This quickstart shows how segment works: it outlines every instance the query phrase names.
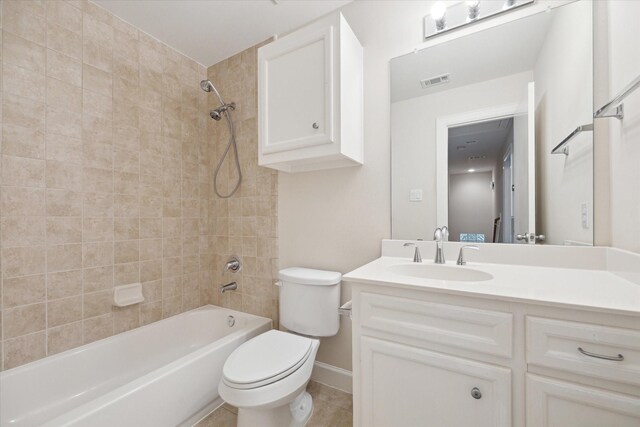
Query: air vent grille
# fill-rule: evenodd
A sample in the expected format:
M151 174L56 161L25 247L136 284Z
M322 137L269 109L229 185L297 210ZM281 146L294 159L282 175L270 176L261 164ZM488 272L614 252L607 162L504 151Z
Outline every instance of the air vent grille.
M448 73L442 75L429 78L421 80L420 83L422 88L424 89L429 88L434 86L448 83L450 80L450 76Z

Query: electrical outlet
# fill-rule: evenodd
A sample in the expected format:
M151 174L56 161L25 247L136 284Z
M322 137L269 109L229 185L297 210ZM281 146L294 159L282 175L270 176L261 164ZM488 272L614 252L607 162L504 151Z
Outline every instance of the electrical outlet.
M423 194L422 189L414 189L410 190L410 196L409 201L412 202L417 202L422 201L423 197Z
M581 204L581 216L582 228L587 229L589 228L589 212L588 205L586 202Z

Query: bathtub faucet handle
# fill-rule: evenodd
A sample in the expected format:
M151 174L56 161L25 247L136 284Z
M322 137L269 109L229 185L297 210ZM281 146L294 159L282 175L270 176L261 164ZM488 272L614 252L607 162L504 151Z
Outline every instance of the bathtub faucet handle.
M227 271L231 271L232 273L236 273L240 271L242 266L241 265L240 259L236 255L232 255L227 261L224 267L223 273L226 273Z
M237 283L235 282L231 282L231 283L224 285L220 287L220 293L223 294L228 291L235 290L237 290Z

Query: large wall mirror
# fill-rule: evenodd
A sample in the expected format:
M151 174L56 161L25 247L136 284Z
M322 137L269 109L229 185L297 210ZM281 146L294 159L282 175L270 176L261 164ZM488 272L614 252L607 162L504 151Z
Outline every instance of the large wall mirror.
M451 241L510 243L538 243L566 245L593 245L593 55L592 2L577 1L448 40L391 60L392 218L392 236L396 239L432 239L435 227L448 226Z

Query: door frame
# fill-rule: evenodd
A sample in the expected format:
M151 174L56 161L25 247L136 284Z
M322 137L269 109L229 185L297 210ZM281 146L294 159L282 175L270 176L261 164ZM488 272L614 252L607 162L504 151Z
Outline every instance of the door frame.
M436 122L436 217L438 227L448 225L448 194L449 190L448 169L448 128L453 127L515 116L519 111L519 103L511 103L502 105L445 116L437 117Z
M505 153L502 160L502 200L500 200L500 206L502 207L501 218L501 223L503 243L513 243L514 235L514 231L513 214L514 210L513 189L513 144L510 144ZM504 185L506 175L504 165L508 157L509 161L509 186ZM507 199L507 195L508 193L509 209L510 216L507 217L504 207ZM507 233L506 234L507 229L509 232L508 241L505 240Z

